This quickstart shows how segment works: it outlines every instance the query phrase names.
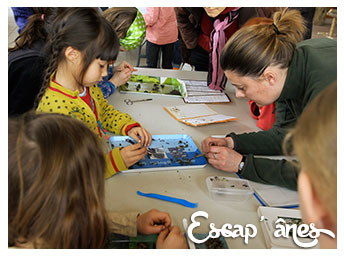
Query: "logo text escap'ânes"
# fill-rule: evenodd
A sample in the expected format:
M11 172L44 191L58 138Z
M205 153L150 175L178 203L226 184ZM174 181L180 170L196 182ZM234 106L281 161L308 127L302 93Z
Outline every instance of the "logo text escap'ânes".
M225 224L219 229L216 228L214 223L209 223L210 230L208 236L205 238L200 240L194 237L192 233L193 229L200 226L200 222L195 220L196 217L203 217L208 219L208 213L204 211L198 211L193 213L191 217L191 223L188 228L187 232L188 236L193 242L198 244L206 242L210 238L217 238L221 235L224 237L228 237L235 238L240 237L244 238L244 243L248 245L249 238L254 238L257 234L257 229L255 225L251 224L246 224L244 228L241 224L230 225L232 224ZM318 238L322 232L323 233L333 238L336 237L332 231L325 229L317 229L313 223L309 224L311 225L303 224L300 225L294 224L291 225L286 223L282 218L276 219L276 230L274 231L274 235L276 238L283 237L288 238L290 231L292 231L292 236L293 240L298 247L309 248L315 246L318 242ZM304 238L307 237L314 240L308 243L303 243L299 241L298 237ZM261 221L265 218L262 216Z

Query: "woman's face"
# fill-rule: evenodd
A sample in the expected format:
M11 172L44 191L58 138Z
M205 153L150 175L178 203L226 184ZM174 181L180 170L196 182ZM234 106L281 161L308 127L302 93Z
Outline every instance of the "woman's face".
M203 7L206 12L208 16L214 18L218 16L226 7Z
M277 100L280 95L281 91L278 86L272 85L268 80L263 78L263 75L257 78L248 76L239 76L236 72L230 71L225 71L224 73L236 90L236 98L246 98L255 102L260 106L268 105L272 103Z

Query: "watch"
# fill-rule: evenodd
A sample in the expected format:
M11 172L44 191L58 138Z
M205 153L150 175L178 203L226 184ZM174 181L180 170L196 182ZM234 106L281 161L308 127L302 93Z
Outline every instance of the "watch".
M242 159L239 165L238 172L238 174L241 174L243 170L245 165L246 157L247 156L243 155Z

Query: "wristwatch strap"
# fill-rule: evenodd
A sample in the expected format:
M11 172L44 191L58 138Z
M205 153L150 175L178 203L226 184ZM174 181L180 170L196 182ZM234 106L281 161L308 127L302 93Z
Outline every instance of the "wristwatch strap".
M241 174L244 168L246 160L246 156L244 154L242 158L242 159L239 165L238 172L238 174Z

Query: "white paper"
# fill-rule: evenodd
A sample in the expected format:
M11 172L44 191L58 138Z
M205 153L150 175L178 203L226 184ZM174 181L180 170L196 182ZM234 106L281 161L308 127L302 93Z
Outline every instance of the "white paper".
M216 114L218 115L214 115L202 117L190 119L186 119L182 120L184 121L192 125L198 126L196 125L198 125L214 123L218 122L225 121L233 119L235 119L235 117L231 116L221 115L223 114Z
M188 103L207 103L224 102L231 102L225 94L222 95L216 95L198 96L188 96L184 97L185 102Z
M199 104L195 105L185 105L175 106L165 107L178 119L183 119L199 117L204 116L212 115L216 115L218 113L217 112L213 110L205 104Z
M286 188L280 187L279 186L263 184L251 181L250 180L250 184L258 196L269 206L286 206L297 205L299 204L298 193L297 191L290 190Z
M206 81L186 80L181 80L185 83L186 87L187 95L184 99L186 103L216 103L231 102L225 93L218 90L214 90L209 88Z
M193 105L186 105L174 106L164 107L167 111L179 121L193 126L203 125L220 122L225 122L230 121L237 118L236 117L224 115L218 113L205 104L197 104Z
M270 248L297 248L301 249L301 247L298 247L293 240L292 237L285 238L283 237L276 238L274 235L275 228L275 224L276 220L280 217L287 218L291 218L302 219L300 210L292 209L288 209L268 207L264 207L260 206L257 211L259 217L264 215L264 220L260 222L262 227L263 232L267 247ZM312 240L309 238L302 238L298 237L299 241L302 242L307 243Z
M182 80L186 85L197 86L202 86L207 87L207 81L195 80Z

